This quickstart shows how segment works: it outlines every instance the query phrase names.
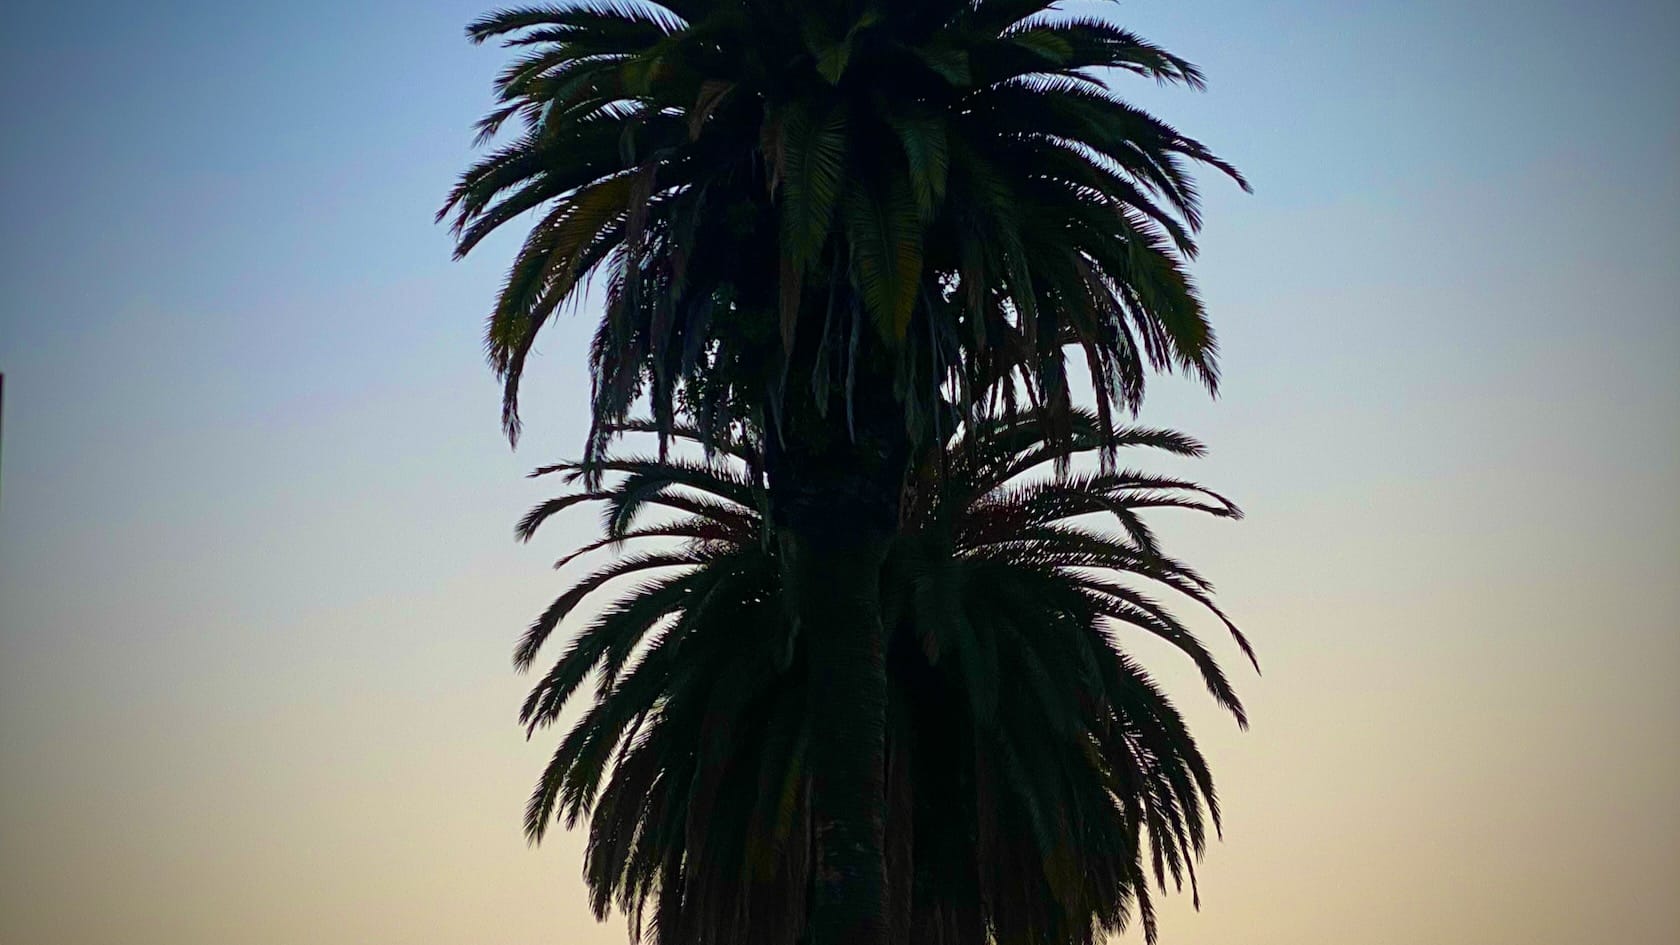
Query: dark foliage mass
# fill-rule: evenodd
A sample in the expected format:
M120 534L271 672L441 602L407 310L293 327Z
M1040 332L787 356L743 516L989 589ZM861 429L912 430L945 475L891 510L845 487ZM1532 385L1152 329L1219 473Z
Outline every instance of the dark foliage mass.
M582 464L554 467L579 489L532 512L522 533L573 504L605 503L608 546L623 556L575 584L533 627L517 654L523 668L573 611L618 577L642 579L577 636L524 706L532 730L550 724L593 675L597 698L563 741L532 801L527 825L534 839L554 820L589 823L588 879L599 912L616 903L666 943L1090 942L1138 917L1153 936L1150 886L1188 879L1217 811L1208 770L1175 709L1110 635L1121 624L1165 639L1195 661L1215 698L1242 722L1243 712L1213 657L1144 587L1164 588L1217 612L1205 581L1160 550L1141 513L1173 506L1233 517L1235 507L1191 483L1117 469L1120 448L1198 449L1172 432L1117 428L1116 413L1140 405L1146 370L1182 370L1216 387L1215 338L1186 269L1201 222L1193 170L1241 176L1201 144L1116 96L1108 82L1131 75L1199 89L1194 65L1103 19L1062 13L1046 0L566 0L495 12L470 25L469 37L514 49L479 133L487 152L460 179L442 207L462 255L516 220L524 235L487 321L487 355L504 384L503 425L518 437L520 378L545 324L597 287L602 314L590 350L593 421ZM612 438L630 430L659 435L658 459L615 457ZM1076 409L1068 374L1073 361L1093 385L1092 411ZM1099 472L1066 476L1073 456L1095 452ZM694 440L705 460L672 459L667 448ZM1062 476L1023 480L1046 463ZM1111 515L1112 533L1084 524Z
M1162 551L1143 515L1161 507L1236 518L1231 502L1189 481L1124 469L1042 476L1078 454L1141 447L1195 456L1200 444L1174 432L1128 427L1106 435L1094 414L1074 412L1065 442L1047 442L1035 417L990 420L919 457L881 583L889 678L885 784L888 941L899 943L1093 943L1137 918L1154 940L1151 886L1189 882L1218 808L1209 769L1176 708L1120 644L1122 632L1162 638L1194 661L1214 699L1246 725L1241 705L1215 659L1185 624L1147 591L1152 586L1189 599L1222 620L1251 660L1249 645L1212 602L1209 582ZM579 487L532 510L518 528L526 539L554 514L583 503L603 506L605 537L561 560L612 549L614 561L578 580L535 622L517 648L516 663L527 668L570 614L604 604L531 691L522 715L532 733L551 724L593 676L595 698L559 745L529 803L526 827L535 840L556 820L588 828L587 881L598 915L616 905L632 917L635 933L669 945L802 942L813 867L807 649L783 597L776 543L767 532L757 445L729 439L711 461L603 458L609 481L592 489L574 463L547 468ZM641 581L615 596L607 587L620 578ZM631 423L618 430L653 431L652 423Z
M1068 353L1082 358L1095 388L1099 422L1140 402L1146 367L1184 369L1215 386L1214 338L1185 268L1200 221L1193 167L1212 167L1242 183L1236 171L1196 141L1114 95L1107 80L1126 73L1199 89L1203 77L1192 64L1105 20L1058 13L1047 0L668 0L664 3L579 0L496 12L468 27L473 41L500 40L518 52L496 81L497 107L480 124L482 143L505 139L462 176L438 216L452 221L462 255L506 223L531 221L488 320L487 353L505 384L504 424L517 436L519 379L543 325L594 278L605 288L604 312L590 356L595 382L593 457L644 394L662 431L686 408L703 437L743 419L775 424L790 384L808 386L819 406L848 399L856 383L891 383L913 439L941 419L935 408L948 395L974 420L992 396L1047 407L1053 437L1068 433Z

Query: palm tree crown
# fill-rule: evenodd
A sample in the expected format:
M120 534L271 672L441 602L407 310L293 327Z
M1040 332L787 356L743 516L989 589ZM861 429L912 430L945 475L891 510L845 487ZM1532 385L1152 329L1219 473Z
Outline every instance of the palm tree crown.
M1094 415L1075 412L1067 445L1048 444L1034 418L986 421L972 441L925 452L881 581L889 676L886 753L887 903L890 942L1095 942L1138 916L1154 940L1150 885L1189 880L1218 807L1208 767L1178 712L1112 633L1121 625L1164 639L1194 660L1214 698L1245 725L1242 707L1211 654L1181 621L1134 582L1163 586L1213 611L1252 660L1248 644L1213 603L1207 581L1163 552L1141 515L1152 508L1186 508L1229 518L1240 514L1228 500L1185 480L1125 470L1033 478L1032 471L1084 452L1136 446L1194 455L1201 446L1176 432L1131 428L1104 435ZM515 656L527 668L560 624L613 580L642 576L578 634L530 694L521 716L532 732L551 723L593 673L594 702L562 741L530 800L526 829L537 840L553 820L590 825L585 873L599 916L615 903L658 943L693 945L744 941L793 945L804 934L812 861L806 650L783 594L776 542L767 537L755 444L729 439L712 461L605 458L617 481L571 492L535 507L518 528L526 539L553 514L582 503L604 503L606 536L559 562L600 549L653 542L659 547L626 554L578 581L532 625ZM1090 527L1092 514L1112 516L1117 530ZM540 469L578 480L579 464ZM646 432L658 426L634 422L621 429Z
M438 216L452 220L459 256L528 211L536 214L489 317L486 349L505 386L504 423L517 436L519 378L541 327L599 273L607 295L592 354L596 422L590 456L645 393L662 432L685 405L707 439L731 421L778 410L792 373L819 404L847 400L858 383L890 381L913 432L932 422L943 390L976 417L995 377L1012 406L1017 389L1067 424L1066 346L1082 348L1103 426L1113 406L1136 408L1146 366L1183 368L1215 386L1214 338L1185 268L1200 221L1192 165L1210 165L1242 183L1240 175L1201 144L1113 95L1105 80L1117 70L1199 89L1203 77L1192 64L1104 20L1058 14L1050 0L665 0L568 0L492 13L467 28L473 41L499 39L520 52L495 81L498 105L478 126L486 143L514 120L521 130L463 174Z

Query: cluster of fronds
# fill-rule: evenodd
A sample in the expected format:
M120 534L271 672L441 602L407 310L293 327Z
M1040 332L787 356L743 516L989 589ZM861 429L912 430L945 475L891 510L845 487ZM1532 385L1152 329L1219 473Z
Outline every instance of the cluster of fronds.
M494 13L468 27L473 41L499 39L520 52L496 80L497 107L480 123L481 143L493 142L510 122L520 130L463 174L438 216L451 219L463 255L504 224L536 214L489 318L486 347L505 388L504 423L517 436L519 379L542 326L597 275L607 291L592 354L595 422L591 458L643 394L665 433L685 406L707 440L750 411L775 411L790 382L807 385L819 403L845 399L861 376L893 382L917 439L946 391L973 423L993 394L1050 408L1056 437L1067 433L1069 346L1083 354L1104 428L1114 407L1136 408L1147 368L1180 368L1215 386L1215 340L1185 269L1200 222L1193 166L1242 177L1201 144L1113 95L1105 80L1120 71L1200 89L1203 77L1192 64L1105 20L1060 14L1048 0L664 0L571 0Z
M1067 477L1034 474L1080 454L1136 446L1195 456L1201 446L1176 432L1133 428L1104 434L1095 415L1075 412L1067 440L1048 443L1034 417L985 421L967 445L951 441L923 456L881 584L889 673L886 791L888 905L891 942L1094 943L1138 918L1151 942L1155 933L1150 884L1195 884L1194 865L1219 817L1211 774L1177 709L1119 643L1117 632L1134 630L1162 638L1196 662L1214 698L1244 724L1243 708L1213 657L1185 624L1143 589L1154 584L1205 607L1225 623L1251 660L1248 644L1215 607L1207 581L1163 552L1141 516L1149 509L1176 507L1229 518L1240 514L1232 503L1188 481L1120 469ZM525 827L534 841L554 822L588 825L586 878L598 916L616 906L631 916L634 933L668 945L795 944L803 932L812 865L805 651L782 599L776 545L767 535L753 444L726 440L711 461L605 458L611 481L542 503L518 527L526 539L550 516L581 503L602 503L606 535L562 560L611 546L620 556L577 582L535 622L517 648L516 663L527 668L566 619L617 578L642 579L579 631L530 694L521 717L532 733L550 724L593 675L594 701L562 741L531 798ZM580 464L541 469L584 483ZM1091 527L1094 513L1113 517L1115 529Z

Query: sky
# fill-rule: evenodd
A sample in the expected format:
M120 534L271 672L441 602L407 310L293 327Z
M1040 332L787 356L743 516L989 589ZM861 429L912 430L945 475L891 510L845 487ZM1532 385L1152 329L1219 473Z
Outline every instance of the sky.
M590 310L555 326L530 370L526 437L513 453L498 432L497 389L481 357L480 324L513 245L504 237L458 264L432 214L461 167L503 53L462 40L477 2L62 3L13 9L0 40L0 369L6 376L0 480L0 941L44 945L621 943L623 926L587 914L576 834L525 845L521 807L553 739L526 741L514 718L527 685L508 662L517 633L565 584L548 564L594 531L584 513L521 547L511 525L548 490L522 473L582 448ZM1254 724L1240 733L1169 653L1136 645L1194 722L1218 778L1227 828L1202 865L1202 910L1175 896L1162 918L1165 945L1674 943L1680 930L1680 404L1680 8L1671 3L1133 2L1099 8L1206 69L1209 92L1120 87L1242 167L1256 194L1206 180L1207 229L1196 271L1221 339L1224 382L1216 400L1182 379L1157 380L1141 418L1204 438L1209 458L1154 467L1193 474L1245 506L1242 522L1160 519L1169 547L1207 573L1260 651L1264 674L1234 673Z

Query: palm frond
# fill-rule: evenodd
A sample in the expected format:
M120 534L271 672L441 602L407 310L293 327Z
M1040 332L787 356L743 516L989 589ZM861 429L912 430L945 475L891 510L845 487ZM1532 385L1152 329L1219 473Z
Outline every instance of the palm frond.
M495 105L477 129L486 146L512 120L525 130L463 173L438 215L450 219L462 255L514 221L534 217L487 326L487 352L505 387L504 424L517 437L519 384L532 344L558 306L582 292L595 262L617 288L596 337L593 458L640 399L661 424L683 407L694 417L811 414L839 426L847 411L827 409L858 388L889 385L907 431L919 432L954 389L958 413L977 417L991 397L1025 398L1046 414L1052 439L1066 430L1068 356L1083 357L1093 369L1101 426L1139 404L1147 370L1185 370L1214 390L1218 376L1213 333L1186 269L1202 219L1194 170L1211 170L1247 187L1240 173L1200 142L1115 95L1108 80L1129 74L1199 90L1204 76L1192 63L1103 18L1060 13L1046 0L937 1L901 8L686 0L575 0L492 12L467 27L472 41L501 40L515 55L495 80ZM848 351L848 384L827 384L821 352ZM867 310L873 332L826 313ZM786 383L797 372L814 383Z
M1202 445L1175 431L1124 427L1105 443L1096 416L1076 411L1067 443L1048 444L1031 416L989 418L952 436L944 448L946 476L928 480L927 515L907 522L882 571L882 621L889 635L888 816L897 845L888 848L894 943L940 939L1096 943L1138 921L1151 940L1157 929L1150 889L1188 886L1199 903L1195 864L1221 817L1209 766L1175 706L1122 648L1127 627L1166 641L1195 664L1215 702L1246 727L1248 715L1212 652L1167 605L1132 585L1140 580L1188 597L1230 627L1201 575L1163 552L1142 520L1151 508L1170 507L1235 518L1235 504L1191 481L1122 469L1042 480L1027 475L1067 454L1137 447L1196 456ZM564 619L611 580L669 566L681 570L633 585L581 630L529 697L520 717L530 730L551 723L589 677L597 679L592 703L565 736L530 798L525 829L536 842L553 822L588 825L587 879L598 916L615 905L657 941L797 943L802 932L811 854L805 652L783 599L777 548L759 506L739 503L760 486L744 460L705 463L606 456L597 462L612 481L553 502L622 507L642 489L688 489L677 518L609 533L562 559L612 548L624 556L576 582L533 627L520 650L525 664ZM538 470L580 479L584 464L564 463ZM1111 516L1114 533L1078 524L1089 515ZM654 432L648 421L626 421L627 431ZM679 550L647 551L648 543L681 543Z

